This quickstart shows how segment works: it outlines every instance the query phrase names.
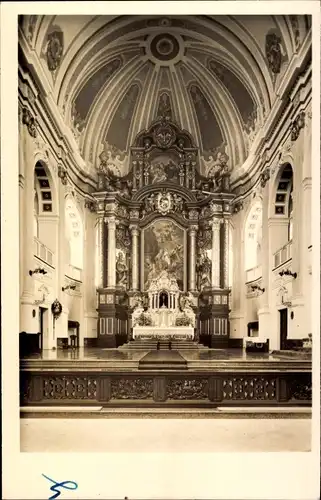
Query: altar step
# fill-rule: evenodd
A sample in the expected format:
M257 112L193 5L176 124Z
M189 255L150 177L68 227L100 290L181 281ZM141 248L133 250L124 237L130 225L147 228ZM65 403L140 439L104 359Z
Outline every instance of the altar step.
M157 348L160 350L169 350L170 348L173 350L182 350L205 349L209 349L203 345L191 340L183 340L171 341L171 344L169 341L147 340L141 340L133 340L121 346L120 349L146 350L157 350Z

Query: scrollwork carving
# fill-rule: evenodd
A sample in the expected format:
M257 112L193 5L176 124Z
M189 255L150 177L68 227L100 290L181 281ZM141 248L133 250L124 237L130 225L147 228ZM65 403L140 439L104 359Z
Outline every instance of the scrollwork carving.
M127 251L130 249L131 243L131 237L129 229L127 227L121 226L119 225L116 229L116 244L117 248Z
M291 128L291 141L293 142L297 140L300 134L301 129L303 129L305 125L305 112L301 111L294 121Z
M128 220L129 218L128 210L123 206L121 205L118 205L116 211L117 218L118 217Z
M66 186L68 182L68 179L67 170L64 166L60 165L58 167L58 176L60 179L62 184Z
M28 131L31 136L31 137L36 138L37 136L37 122L30 111L27 107L23 107L22 110L22 123L27 126Z
M163 118L160 124L156 129L154 132L154 139L155 143L159 148L164 149L169 148L174 143L176 139L176 135L175 131L166 118Z
M152 378L134 378L130 379L114 379L111 383L111 387L112 399L152 399L154 386Z
M182 380L172 379L167 382L166 393L167 399L180 400L199 400L208 399L208 379L196 379Z
M194 209L190 209L192 210L189 210L188 215L188 219L190 220L197 221L199 217L199 215L198 210Z
M264 171L261 173L260 178L260 183L262 188L264 188L269 180L270 180L270 168L268 167L266 167Z

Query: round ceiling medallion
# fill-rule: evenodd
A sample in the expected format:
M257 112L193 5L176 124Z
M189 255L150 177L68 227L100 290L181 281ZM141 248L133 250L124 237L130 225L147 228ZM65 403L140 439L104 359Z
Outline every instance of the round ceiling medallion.
M150 49L151 53L155 59L162 61L170 61L175 58L176 58L179 53L180 49L179 43L177 39L173 35L169 34L157 34L152 40L150 45Z

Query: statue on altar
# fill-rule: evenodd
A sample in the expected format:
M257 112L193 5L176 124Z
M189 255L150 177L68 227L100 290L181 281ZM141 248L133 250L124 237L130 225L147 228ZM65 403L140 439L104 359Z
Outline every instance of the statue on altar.
M116 259L116 273L117 285L121 286L126 287L128 282L128 267L125 261L125 260L124 256L122 252L119 252Z
M210 259L207 254L206 250L202 249L201 248L198 258L196 269L197 269L198 279L198 288L201 292L204 288L212 286L211 285L211 273L212 263Z

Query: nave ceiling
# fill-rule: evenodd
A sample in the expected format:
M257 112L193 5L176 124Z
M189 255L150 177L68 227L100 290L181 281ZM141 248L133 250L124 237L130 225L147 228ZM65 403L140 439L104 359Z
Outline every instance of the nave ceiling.
M129 150L139 132L148 128L152 121L161 116L167 116L192 135L200 152L200 164L203 175L218 151L224 150L235 170L241 169L278 95L279 86L291 63L299 51L310 29L306 16L244 16L25 16L21 23L23 36L41 65L42 71L65 123L70 127L89 172L94 172L103 149L116 159L115 165L121 175L127 174Z

